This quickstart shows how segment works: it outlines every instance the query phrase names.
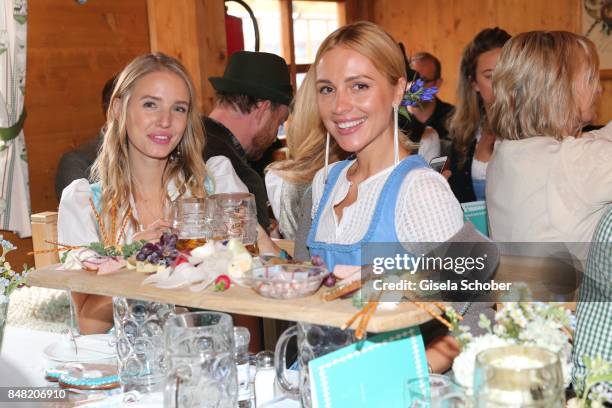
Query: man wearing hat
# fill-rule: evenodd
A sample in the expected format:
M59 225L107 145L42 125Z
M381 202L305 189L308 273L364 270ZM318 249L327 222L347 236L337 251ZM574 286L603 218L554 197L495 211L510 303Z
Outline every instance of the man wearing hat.
M216 92L216 104L209 116L203 119L207 137L204 155L205 160L211 157L221 155L229 158L237 174L255 197L259 224L268 231L270 225L267 206L268 199L263 179L249 164L249 160L254 161L260 158L269 146L275 141L279 127L287 118L289 105L292 99L292 89L289 72L285 60L275 54L260 52L238 51L231 56L225 70L223 77L210 77L209 79Z

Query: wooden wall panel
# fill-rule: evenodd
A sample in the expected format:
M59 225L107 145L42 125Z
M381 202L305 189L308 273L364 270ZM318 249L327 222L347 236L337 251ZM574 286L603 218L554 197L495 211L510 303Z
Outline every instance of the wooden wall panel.
M343 4L338 6L339 14L339 20L341 24L345 24L362 20L373 21L373 8L374 2L370 0L345 0Z
M150 31L151 50L163 52L175 57L181 61L192 75L198 98L198 106L201 112L208 113L214 105L214 90L208 81L208 77L222 75L226 64L227 56L227 50L224 20L224 0L147 0L148 15Z
M104 83L134 57L149 51L149 40L146 7L146 0L92 0L83 5L67 0L38 0L29 2L26 95L26 104L28 115L24 128L28 152L32 211L56 210L58 202L55 196L54 181L57 163L64 152L96 135L104 119L101 108L100 95ZM12 258L15 266L27 261L32 266L34 258L25 256L25 252L31 249L31 240L15 240L20 250Z
M104 120L100 100L100 93L104 83L134 57L149 50L148 26L145 0L96 0L80 5L73 1L38 0L29 4L27 80L26 85L26 103L28 114L25 130L30 166L30 185L33 212L56 209L57 203L53 186L57 163L62 153L96 135Z
M395 39L404 43L411 54L420 51L427 51L437 56L442 62L442 75L445 81L440 90L440 98L454 103L458 67L463 48L479 31L487 27L500 26L512 34L524 31L540 29L555 29L579 32L581 23L580 0L557 0L553 2L546 0L430 0L426 1L408 0L399 1L393 0L372 0L372 20L386 29Z

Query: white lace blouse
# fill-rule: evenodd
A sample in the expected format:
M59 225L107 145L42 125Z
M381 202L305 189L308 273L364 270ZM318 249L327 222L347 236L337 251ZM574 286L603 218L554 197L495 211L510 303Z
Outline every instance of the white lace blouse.
M461 207L443 176L429 168L419 168L408 173L401 186L395 210L395 222L396 232L400 242L442 242L454 235L464 224ZM343 201L348 193L350 185L346 175L350 165L344 168L340 174L321 216L315 238L316 240L331 243L350 244L359 241L366 233L383 186L394 167L390 167L367 179L360 183L356 202L344 208L341 220L338 220L333 207ZM313 183L313 202L312 217L314 218L324 190L324 174L323 169L316 173Z
M68 245L86 245L100 240L97 229L97 222L90 206L89 199L92 195L90 183L87 179L76 179L63 190L58 212L58 239L60 243ZM223 156L213 156L206 163L208 174L213 183L214 193L239 192L248 192L247 188L237 175L234 170L229 159ZM177 198L178 193L174 184L170 183L168 187L168 194L172 200ZM131 236L136 232L128 225L126 229L127 242L131 242ZM138 220L138 216L134 211L134 215Z
M281 195L284 179L277 173L274 170L266 171L265 182L267 193L274 216L278 220L280 219ZM433 158L439 157L441 149L438 133L432 127L427 127L418 146L418 154L422 156L428 164Z

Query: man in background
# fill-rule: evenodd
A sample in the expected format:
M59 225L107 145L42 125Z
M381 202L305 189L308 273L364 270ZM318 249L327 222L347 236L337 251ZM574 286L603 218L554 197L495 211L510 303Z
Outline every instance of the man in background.
M257 161L274 142L280 125L285 122L288 116L288 108L293 96L289 72L285 60L274 54L261 52L239 51L231 55L226 68L223 77L213 77L209 79L216 92L216 106L208 116L203 118L206 134L205 161L214 156L224 156L229 158L237 174L255 197L259 224L269 232L270 222L268 211L268 199L263 179L248 161Z
M65 153L60 159L56 173L55 183L56 195L60 201L63 189L69 185L72 181L83 178L89 179L91 167L97 157L103 138L105 129L102 127L97 136L87 140L76 148ZM106 118L107 113L114 86L115 76L114 76L106 82L102 90L101 100L104 117Z
M451 104L445 102L436 97L430 102L424 102L419 106L408 106L407 109L413 119L417 120L424 125L431 127L438 133L440 140L448 140L448 132L446 123L454 108ZM426 88L435 87L439 89L443 82L441 75L441 65L439 60L431 54L426 52L419 52L414 55L410 61L411 68L417 72L423 81Z

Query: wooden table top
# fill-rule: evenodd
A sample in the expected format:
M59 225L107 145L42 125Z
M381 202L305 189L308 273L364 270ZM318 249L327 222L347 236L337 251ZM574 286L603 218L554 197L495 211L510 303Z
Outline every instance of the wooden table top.
M130 270L125 270L114 274L99 276L94 273L81 270L58 270L59 263L30 272L28 279L29 285L58 289L69 289L76 292L113 296L121 296L137 299L170 303L178 305L231 313L333 326L339 327L358 311L352 304L350 299L337 299L327 303L320 299L320 291L308 297L286 300L265 298L248 288L233 286L225 292L213 292L212 287L200 292L191 292L188 288L174 289L160 289L152 285L142 285L146 275ZM418 325L431 319L430 315L409 302L401 302L395 310L378 310L369 322L368 331L378 333Z

